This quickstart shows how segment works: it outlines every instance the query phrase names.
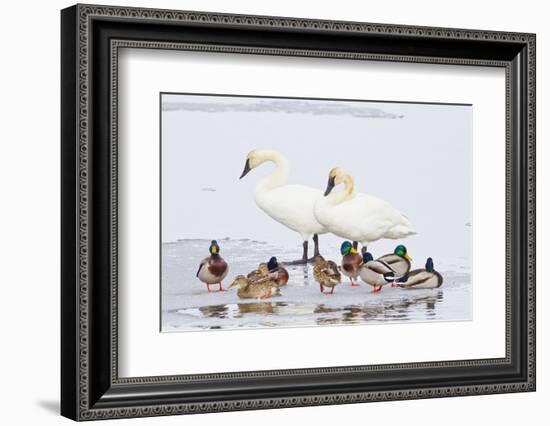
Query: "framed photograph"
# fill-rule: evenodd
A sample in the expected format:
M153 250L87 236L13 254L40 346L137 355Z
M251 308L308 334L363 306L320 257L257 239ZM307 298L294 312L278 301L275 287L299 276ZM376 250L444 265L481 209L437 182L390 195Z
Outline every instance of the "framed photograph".
M62 85L62 369L61 412L74 421L528 391L535 391L535 34L99 6L77 5L61 11Z

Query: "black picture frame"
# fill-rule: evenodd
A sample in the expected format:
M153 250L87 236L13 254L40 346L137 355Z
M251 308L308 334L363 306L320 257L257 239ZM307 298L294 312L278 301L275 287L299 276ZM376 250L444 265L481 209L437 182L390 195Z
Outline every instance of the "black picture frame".
M61 101L61 189L62 193L61 338L61 414L75 420L84 420L270 408L529 391L535 391L535 34L284 18L88 5L78 4L61 11ZM311 369L261 371L202 375L118 378L117 337L117 156L116 136L117 54L120 47L217 51L271 55L292 55L347 59L504 67L506 71L506 232L506 352L505 358L364 366L329 366Z

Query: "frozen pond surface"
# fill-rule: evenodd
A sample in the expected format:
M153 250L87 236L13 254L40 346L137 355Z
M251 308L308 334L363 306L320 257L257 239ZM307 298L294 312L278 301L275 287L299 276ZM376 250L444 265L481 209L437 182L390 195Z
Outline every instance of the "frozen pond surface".
M253 299L239 299L234 288L224 292L207 292L206 286L195 277L199 263L208 253L209 240L191 239L162 244L162 331L167 332L218 329L236 329L278 327L299 327L321 325L342 325L375 323L470 320L472 311L470 266L464 261L441 259L434 254L435 268L445 277L442 288L431 290L408 290L386 286L378 293L371 293L371 287L363 283L358 287L351 287L345 276L333 295L322 294L313 276L312 266L286 266L290 276L288 285L281 290L282 295L261 301ZM229 272L223 284L226 289L237 275L247 273L274 255L281 261L298 259L301 253L301 244L288 248L276 247L267 243L243 239L219 239L221 254L229 265ZM326 258L340 262L338 247L328 245L320 249ZM413 269L423 267L425 259L415 259ZM372 253L377 257L386 253Z

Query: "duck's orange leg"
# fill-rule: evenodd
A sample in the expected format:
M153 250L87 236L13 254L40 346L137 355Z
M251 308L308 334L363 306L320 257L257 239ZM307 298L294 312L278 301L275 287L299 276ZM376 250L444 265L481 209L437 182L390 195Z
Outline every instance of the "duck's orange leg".
M356 283L355 283L351 277L349 277L350 282L352 287L357 287L360 285Z
M268 298L272 296L272 291L268 291L270 292L263 294L264 295L260 296L260 300L261 298L262 300Z
M213 291L210 289L210 285L211 284L207 283L206 284L208 291L209 292Z
M381 285L379 286L374 286L373 292L380 292L382 290L382 286Z
M322 294L331 295L334 293L334 285L331 289L331 291L327 291L327 292L324 291L324 287L322 287L321 291L324 293Z
M222 282L217 283L219 284L219 291L222 292L227 290L223 289Z

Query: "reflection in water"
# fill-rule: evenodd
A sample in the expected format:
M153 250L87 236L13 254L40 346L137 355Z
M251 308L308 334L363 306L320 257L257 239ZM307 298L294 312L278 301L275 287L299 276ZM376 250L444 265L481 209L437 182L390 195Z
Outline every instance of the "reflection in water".
M228 310L226 305L212 305L210 306L203 306L199 308L199 311L202 312L205 317L225 318Z
M424 295L404 297L380 304L368 303L362 305L330 306L323 304L294 303L286 302L269 301L203 306L197 309L203 318L233 319L257 316L273 316L273 320L266 317L264 325L277 325L276 317L287 318L293 318L296 322L301 323L303 318L314 318L313 324L321 325L354 324L375 320L379 321L400 319L406 321L414 318L418 319L423 316L427 318L435 316L438 304L444 301L444 291L439 291L434 295ZM192 315L196 308L178 309L176 314L183 315ZM208 328L219 328L214 325Z
M303 282L306 283L310 282L309 281L309 269L307 265L303 265L301 269L302 269Z
M261 314L274 314L274 303L270 302L254 302L252 303L244 303L238 304L239 315L252 314L250 313Z

